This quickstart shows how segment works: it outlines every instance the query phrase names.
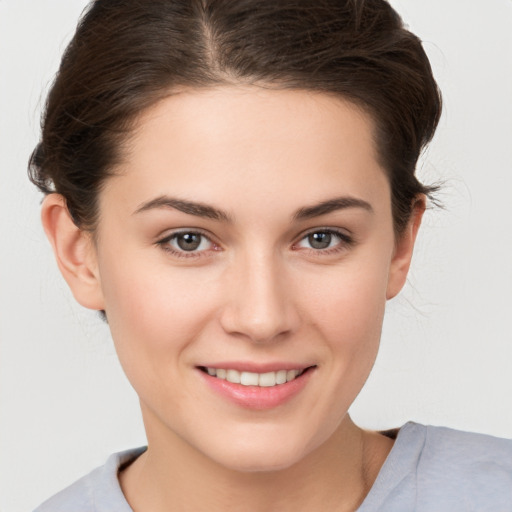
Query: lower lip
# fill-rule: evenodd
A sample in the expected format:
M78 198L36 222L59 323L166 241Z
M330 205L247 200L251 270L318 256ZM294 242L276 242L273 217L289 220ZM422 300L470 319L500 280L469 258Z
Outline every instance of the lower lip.
M235 404L245 408L257 410L266 410L275 408L286 403L303 390L314 372L314 368L310 368L300 376L289 382L271 387L247 386L230 382L226 380L214 377L198 369L199 372L206 383L213 391Z

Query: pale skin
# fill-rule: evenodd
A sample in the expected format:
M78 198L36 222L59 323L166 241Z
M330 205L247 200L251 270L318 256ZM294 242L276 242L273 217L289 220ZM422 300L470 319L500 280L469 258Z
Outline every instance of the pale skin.
M388 178L379 163L374 143L372 118L350 103L321 93L228 86L209 89L182 91L157 103L137 120L123 159L99 195L99 220L94 236L74 226L61 195L50 194L43 203L42 220L60 269L79 303L89 308L106 311L118 355L129 380L139 395L149 449L119 475L123 492L134 511L334 511L355 510L368 493L394 442L382 435L358 428L346 413L369 375L377 353L386 301L398 294L405 282L425 204L424 197L417 198L408 226L399 237L394 231ZM227 364L231 361L309 367L307 384L287 402L262 410L234 404L205 385L205 373L199 368Z

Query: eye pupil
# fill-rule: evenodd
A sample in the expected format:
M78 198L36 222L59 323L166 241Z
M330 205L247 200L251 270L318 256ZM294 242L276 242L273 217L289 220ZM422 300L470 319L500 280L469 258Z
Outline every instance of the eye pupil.
M317 249L324 249L329 247L331 243L332 239L332 235L329 233L324 233L320 232L318 233L313 233L308 236L308 240L312 248Z
M200 246L202 237L200 234L192 233L181 234L177 237L176 242L180 249L187 251L191 251L195 250Z

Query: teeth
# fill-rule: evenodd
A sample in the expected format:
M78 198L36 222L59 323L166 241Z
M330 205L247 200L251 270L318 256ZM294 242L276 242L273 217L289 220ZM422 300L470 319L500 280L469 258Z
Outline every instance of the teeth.
M281 370L277 372L276 373L276 384L283 384L287 382L287 371L285 370ZM292 380L294 379L289 379Z
M287 375L286 377L287 381L290 381L295 379L299 373L299 371L297 370L289 370L288 372L287 370Z
M272 387L276 385L276 373L274 372L267 372L269 373L260 374L259 377L259 386L264 387Z
M240 372L233 369L219 369L208 367L206 370L208 374L229 382L246 386L250 386L271 387L289 382L293 380L303 373L303 370L280 370L276 372L269 372L260 374L246 371Z
M230 370L227 370L226 380L229 382L240 384L240 372L236 370L228 369Z
M243 385L248 386L258 386L259 384L259 377L257 373L246 372L242 372L241 375L240 383Z

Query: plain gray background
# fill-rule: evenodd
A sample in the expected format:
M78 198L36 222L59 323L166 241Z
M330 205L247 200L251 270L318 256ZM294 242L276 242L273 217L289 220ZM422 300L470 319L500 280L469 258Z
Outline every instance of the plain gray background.
M512 437L512 16L511 0L397 0L391 2L424 42L444 95L445 109L437 136L423 160L419 174L427 182L446 181L440 199L445 203L446 211L428 211L420 237L409 282L401 297L389 303L380 354L373 373L352 410L355 421L368 428L390 428L410 420ZM62 51L73 30L85 0L0 0L0 371L0 512L24 512L105 460L109 453L145 443L136 397L119 368L106 327L95 314L76 306L57 270L39 222L40 195L26 180L26 162L38 136L39 108Z

